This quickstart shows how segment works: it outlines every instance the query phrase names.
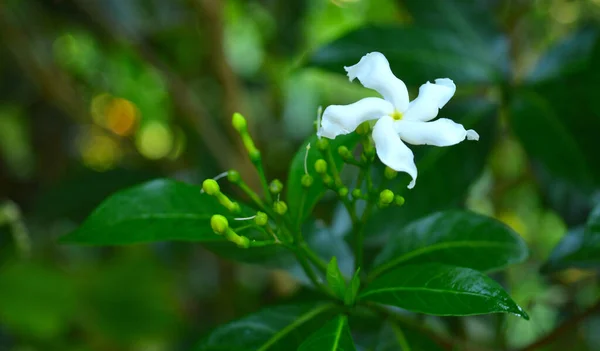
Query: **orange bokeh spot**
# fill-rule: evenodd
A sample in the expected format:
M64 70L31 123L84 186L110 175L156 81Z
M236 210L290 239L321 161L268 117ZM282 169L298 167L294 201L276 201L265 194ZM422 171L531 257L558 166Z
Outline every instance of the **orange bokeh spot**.
M105 126L114 133L121 136L127 136L132 134L137 126L139 117L137 107L131 102L122 98L114 98L106 105L105 112Z

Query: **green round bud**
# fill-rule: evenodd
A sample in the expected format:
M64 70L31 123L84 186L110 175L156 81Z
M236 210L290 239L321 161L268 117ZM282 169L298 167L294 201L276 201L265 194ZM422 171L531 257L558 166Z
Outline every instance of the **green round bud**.
M315 162L314 167L316 172L320 174L325 174L327 171L327 162L323 159L319 159Z
M241 114L237 112L233 114L232 120L232 124L235 129L240 133L248 131L247 130L247 124L246 120Z
M227 174L227 179L231 182L235 184L239 183L241 181L241 177L239 172L234 170L229 170Z
M249 156L250 160L254 163L257 163L261 161L261 154L259 150L255 148L254 148L249 151Z
M384 189L379 195L379 200L381 204L387 205L393 202L394 200L394 194L391 190L387 189Z
M369 160L373 158L375 155L376 150L375 150L374 146L370 143L366 143L364 146L364 153Z
M236 236L238 237L234 237L230 238L230 241L236 244L238 247L243 248L248 248L250 243L249 239L247 237L243 236Z
M350 151L346 146L342 145L338 147L338 154L344 159L350 158L352 156Z
M329 143L327 139L325 138L319 138L317 142L317 146L319 150L324 151L329 147Z
M366 135L369 133L370 129L370 124L367 122L362 122L356 129L356 133L360 135Z
M343 187L338 190L338 193L341 198L342 197L346 197L348 195L349 191L349 189L345 187Z
M217 182L213 179L207 179L203 182L202 187L202 188L206 194L213 196L216 195L220 193L220 188Z
M257 212L256 216L254 219L255 223L259 226L264 226L267 224L268 220L268 216L264 213L259 211L260 212Z
M384 175L386 179L392 180L393 179L397 176L398 172L394 170L389 167L386 166L384 171Z
M287 211L288 208L285 202L281 201L276 201L273 205L274 210L277 214L282 215L284 215Z
M308 174L304 174L301 179L301 183L303 187L308 188L313 184L313 177Z
M274 179L269 185L269 191L274 195L280 194L283 189L283 185L281 181L277 179Z
M228 222L228 221L224 216L220 215L212 215L210 223L211 223L211 227L214 232L218 234L224 234L229 227Z
M402 206L405 202L404 196L396 195L394 199L394 201L395 205L400 206Z
M334 181L332 177L326 174L324 174L322 178L325 185L329 186L327 187L332 187L334 183Z
M354 188L356 189L353 189L351 194L353 198L358 199L363 198L361 190L358 188Z

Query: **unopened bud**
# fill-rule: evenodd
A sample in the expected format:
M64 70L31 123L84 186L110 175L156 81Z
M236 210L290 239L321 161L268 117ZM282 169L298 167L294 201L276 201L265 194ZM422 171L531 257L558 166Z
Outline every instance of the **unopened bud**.
M327 171L327 162L323 159L318 159L315 163L314 168L315 166L315 171L320 174L325 174Z
M269 191L274 195L280 194L283 189L283 185L281 181L277 179L274 179L269 185Z
M227 172L227 177L230 182L236 184L240 182L241 178L239 171L231 170Z
M357 188L354 188L351 194L353 198L358 199L362 198L363 196L361 190Z
M329 143L327 139L326 138L322 138L317 141L317 146L319 150L324 151L329 147Z
M338 153L342 158L343 159L348 159L352 157L352 153L350 151L346 146L343 145L338 147Z
M338 190L338 193L340 197L345 197L347 196L349 192L348 188L344 187L343 187Z
M394 193L390 190L388 189L384 189L379 195L379 200L380 204L384 205L388 205L392 203L394 200Z
M303 187L308 188L313 184L313 177L308 174L304 174L301 179L301 183Z
M247 130L247 124L246 120L241 114L237 112L233 114L232 120L232 124L235 129L239 132L244 134Z
M259 211L260 212L257 212L256 216L254 219L255 223L259 226L264 226L267 224L268 220L268 216L264 213Z
M404 196L396 195L394 199L394 201L395 205L400 206L402 206L405 202Z
M247 145L252 145L247 147L249 150L249 156L250 160L254 163L260 162L261 160L261 155L259 150L254 147L254 144L250 144L244 143Z
M220 193L220 188L218 184L215 180L211 179L207 179L203 182L202 187L205 193L209 195L214 196Z
M375 150L374 146L370 143L365 143L364 148L364 153L366 156L368 160L372 160L375 155Z
M370 124L367 122L362 122L356 129L356 133L360 135L366 135L369 133L370 129Z
M229 227L228 222L228 221L224 216L220 215L212 215L210 223L211 223L211 227L214 232L221 235L225 233Z
M384 171L384 175L387 179L391 180L395 178L397 176L398 172L394 170L389 167L386 166Z
M277 214L282 215L284 215L287 211L288 208L285 202L281 201L276 201L273 205L274 210Z

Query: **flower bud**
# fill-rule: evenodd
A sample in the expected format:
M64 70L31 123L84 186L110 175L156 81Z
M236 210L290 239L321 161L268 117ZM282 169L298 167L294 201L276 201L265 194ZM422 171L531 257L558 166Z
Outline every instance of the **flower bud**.
M247 124L246 120L241 114L237 112L233 114L232 120L232 124L235 129L239 132L244 134L247 130Z
M304 174L301 179L301 183L304 188L309 188L313 183L313 177L308 174Z
M353 189L351 194L353 198L358 199L360 199L364 196L359 188L354 188L356 189Z
M394 170L389 167L386 166L384 171L384 175L386 179L390 180L394 179L397 175L398 172Z
M370 124L367 122L362 122L356 129L356 133L360 135L366 135L369 133L370 129Z
M394 199L394 201L395 205L400 206L402 206L405 202L404 196L396 195Z
M352 157L352 153L350 151L346 146L342 145L338 147L338 153L342 158L343 159L348 159Z
M368 160L372 160L374 158L375 154L376 151L374 146L370 143L365 143L364 145L364 149L363 151L366 156Z
M207 179L203 182L202 187L205 193L209 195L214 196L220 193L220 188L218 184L215 180L211 179Z
M259 150L255 148L253 144L250 145L252 146L246 146L249 150L249 156L250 160L254 163L257 163L261 161L261 155Z
M283 215L287 212L288 208L285 202L281 201L276 201L273 205L274 210L277 214L282 215Z
M315 166L315 171L320 174L325 174L327 171L327 162L323 159L318 159L315 163L314 168Z
M334 183L334 181L332 177L327 174L323 174L322 177L322 179L325 185L329 187L333 187Z
M255 223L259 226L264 226L267 224L268 220L268 216L264 213L259 211L260 212L257 212L256 216L254 219Z
M341 197L346 197L348 195L349 191L347 187L341 187L338 191L338 195Z
M280 194L283 188L283 185L281 181L277 179L274 179L269 185L269 191L274 195Z
M216 233L221 235L225 233L229 227L228 222L228 221L224 216L220 215L213 215L210 221L212 230Z
M227 174L227 178L230 182L234 184L238 184L241 180L241 177L239 172L234 170L229 170Z
M329 146L329 143L327 139L325 138L320 138L322 139L318 139L317 144L318 149L322 151L326 151Z
M391 204L394 200L394 194L391 190L387 189L384 189L379 195L379 203L382 205L387 205Z

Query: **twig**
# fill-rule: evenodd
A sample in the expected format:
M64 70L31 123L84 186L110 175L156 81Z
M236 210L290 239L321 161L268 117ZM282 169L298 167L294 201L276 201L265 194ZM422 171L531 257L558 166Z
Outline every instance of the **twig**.
M573 316L565 321L551 332L547 335L527 346L517 351L530 351L538 349L542 347L550 344L556 340L564 334L570 330L576 327L583 321L595 313L600 312L600 300L594 304L580 314Z

